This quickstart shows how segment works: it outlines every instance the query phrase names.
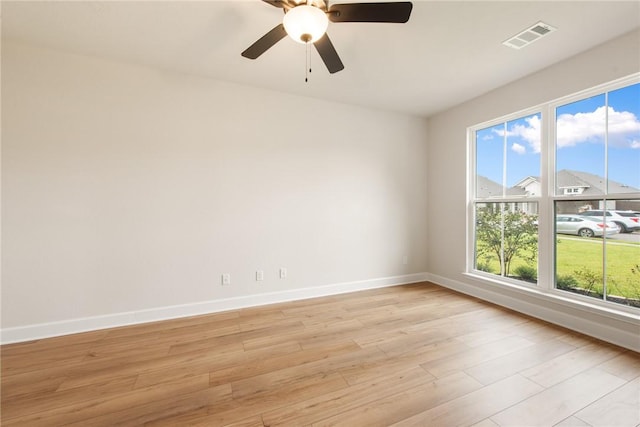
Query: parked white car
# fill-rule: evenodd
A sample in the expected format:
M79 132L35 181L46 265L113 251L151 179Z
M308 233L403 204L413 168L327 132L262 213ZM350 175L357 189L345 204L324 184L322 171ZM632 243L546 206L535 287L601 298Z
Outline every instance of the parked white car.
M598 218L601 220L606 216L607 221L614 221L619 227L621 233L629 233L640 230L640 218L635 215L635 212L631 211L609 210L604 211L602 210L589 210L580 214L583 216Z
M556 233L563 234L577 235L583 237L602 237L603 235L610 236L618 233L620 230L616 223L609 221L605 222L592 217L587 217L571 214L556 215Z

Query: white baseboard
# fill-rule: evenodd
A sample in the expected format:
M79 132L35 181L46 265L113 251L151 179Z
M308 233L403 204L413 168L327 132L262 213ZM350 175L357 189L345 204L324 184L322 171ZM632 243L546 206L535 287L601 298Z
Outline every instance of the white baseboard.
M412 274L320 286L216 300L98 316L10 328L0 329L0 344L6 344L110 328L213 313L290 301L306 299L371 289L428 281L511 309L570 329L640 353L640 323L635 320L600 312L571 301L558 299L551 295L525 290L516 290L503 287L493 287L478 281L471 280L467 283L427 273Z
M171 319L226 311L270 304L339 294L357 291L426 281L429 273L416 273L412 274L334 284L310 288L305 288L216 300L180 305L161 307L143 310L82 318L10 328L0 330L0 343L6 344L103 329Z
M451 289L513 310L587 335L640 353L640 323L637 316L626 315L622 313L616 314L602 310L581 303L528 289L514 289L504 286L494 286L471 279L469 284L436 275L429 274L429 281Z

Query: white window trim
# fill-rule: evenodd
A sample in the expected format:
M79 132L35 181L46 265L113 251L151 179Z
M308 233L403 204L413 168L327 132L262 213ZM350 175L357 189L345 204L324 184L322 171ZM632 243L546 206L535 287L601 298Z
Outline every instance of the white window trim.
M549 141L555 141L555 111L558 107L635 84L640 83L640 72L629 76L603 84L532 107L472 126L467 129L467 224L466 237L467 249L466 270L464 274L492 285L505 286L545 295L558 301L569 302L605 313L628 316L636 320L640 318L640 309L555 289L555 242L553 218L555 201L579 200L583 197L581 193L569 195L556 195L555 168L555 145ZM541 114L541 134L540 173L541 195L537 197L507 197L480 199L475 199L476 179L476 132L483 129L535 114ZM533 284L480 271L475 269L475 204L482 200L488 203L537 202L539 215L538 242L538 284ZM640 192L607 195L604 200L621 200L640 197Z

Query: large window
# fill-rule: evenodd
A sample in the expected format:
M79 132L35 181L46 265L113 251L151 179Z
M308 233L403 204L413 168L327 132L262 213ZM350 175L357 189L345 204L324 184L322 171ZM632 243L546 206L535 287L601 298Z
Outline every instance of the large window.
M480 125L470 130L471 177L469 270L475 274L494 278L505 283L533 286L541 290L598 303L640 307L640 76L634 77L538 107L530 112Z
M536 113L477 130L475 134L475 189L474 212L475 221L474 250L474 269L508 278L536 283L538 274L537 258L538 248L537 228L538 214L538 198L540 194L540 145L541 139L540 114Z

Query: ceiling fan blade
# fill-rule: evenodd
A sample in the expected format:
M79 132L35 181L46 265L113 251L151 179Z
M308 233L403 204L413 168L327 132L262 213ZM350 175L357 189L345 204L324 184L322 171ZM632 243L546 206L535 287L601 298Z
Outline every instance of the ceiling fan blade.
M281 0L262 0L262 1L271 5L275 7L282 8L285 6L285 1Z
M317 51L331 74L335 73L345 68L339 56L327 34L325 33L319 40L314 43L314 45Z
M244 57L251 59L255 59L257 58L270 48L287 35L283 25L279 24L254 43L241 54Z
M288 11L299 4L298 2L302 2L304 0L262 0L262 1L271 5L272 6L283 9L285 12ZM315 0L321 2L324 0ZM322 10L326 10L326 7L325 9Z
M360 3L340 4L332 5L329 10L328 17L333 22L366 22L389 23L404 23L408 21L412 10L412 2L385 2L383 3Z

